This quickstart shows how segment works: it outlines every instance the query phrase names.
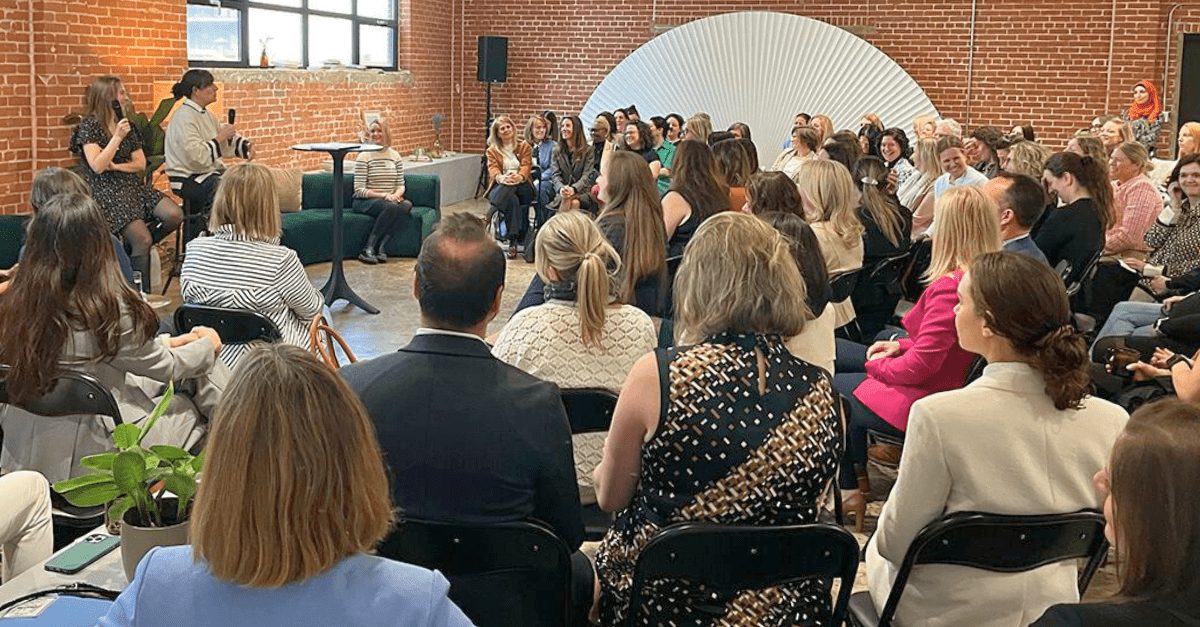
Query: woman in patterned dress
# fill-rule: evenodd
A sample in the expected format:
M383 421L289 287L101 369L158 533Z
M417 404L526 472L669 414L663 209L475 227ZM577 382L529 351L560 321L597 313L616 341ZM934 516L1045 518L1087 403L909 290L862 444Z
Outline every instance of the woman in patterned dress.
M784 237L756 217L726 211L708 219L696 231L679 270L675 319L679 346L647 354L636 363L621 391L602 461L594 473L598 502L605 511L620 511L599 549L596 565L601 584L599 611L604 625L625 624L633 572L637 556L655 534L672 523L701 520L717 523L769 525L815 523L818 498L833 476L842 447L829 374L790 355L781 338L800 334L808 315L803 282ZM734 597L718 598L683 581L654 581L648 588L638 624L714 624L756 626L829 625L830 599L821 582L810 580L771 589L747 591Z
M80 156L84 178L88 182L112 233L122 236L130 247L130 259L134 270L141 272L143 292L151 290L149 253L151 245L176 229L183 219L180 207L147 184L143 178L146 162L142 140L127 118L117 119L111 103L118 101L123 109L129 108L126 91L118 76L103 75L96 77L87 91L83 118L75 129L69 147L70 151Z

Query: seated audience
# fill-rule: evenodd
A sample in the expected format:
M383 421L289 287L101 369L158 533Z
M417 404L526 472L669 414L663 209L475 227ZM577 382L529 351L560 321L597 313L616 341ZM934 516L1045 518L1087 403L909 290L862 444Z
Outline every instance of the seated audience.
M746 186L750 177L757 171L752 162L745 147L736 138L718 142L712 146L714 160L718 170L728 185L729 191L729 210L738 211L746 204Z
M1037 143L1037 136L1034 128L1031 122L1022 122L1018 125L1014 125L1010 132L1010 136L1016 138L1020 138L1020 140L1033 143Z
M591 129L593 153L593 163L597 176L603 164L607 161L615 147L615 137L611 129L615 126L615 122L611 120L612 115L602 112L595 120Z
M1104 601L1051 607L1032 627L1144 627L1189 627L1200 623L1200 585L1194 565L1200 561L1200 544L1196 540L1200 518L1200 500L1196 500L1196 477L1200 476L1200 412L1195 404L1176 400L1164 400L1143 407L1133 414L1114 445L1109 461L1093 478L1104 502L1105 534L1119 557L1117 576L1119 587L1113 598Z
M711 121L707 114L701 113L694 113L686 122L682 139L685 140L694 140L707 145L709 141L709 136L713 133Z
M945 137L956 137L961 143L962 137L962 127L957 121L951 118L944 118L937 121L934 132L934 138L940 140Z
M1068 513L1100 505L1089 477L1104 461L1128 416L1120 407L1090 396L1085 340L1073 330L1071 312L1062 282L1049 267L1026 256L1006 251L975 256L959 283L955 325L960 346L988 361L981 377L964 388L931 396L912 404L898 478L880 516L878 527L866 550L866 573L875 608L882 609L905 555L916 536L928 524L952 512L973 511L1001 514L1043 514ZM897 626L925 625L933 621L987 627L1023 625L1055 602L1072 602L1078 599L1076 562L1053 563L1025 573L996 573L955 565L923 565L914 567L896 614Z
M229 167L218 186L209 223L210 236L198 238L190 243L180 276L180 291L184 303L256 311L271 319L281 332L283 342L311 350L310 324L323 311L323 296L310 281L295 251L280 244L282 225L274 181L269 170L264 166L247 163ZM231 368L250 350L252 344L227 344L221 352L220 359Z
M768 170L781 172L788 176L794 183L799 183L799 176L800 166L817 158L816 153L819 147L817 139L818 133L815 129L805 126L798 126L792 129L791 142L790 146L779 155Z
M675 145L667 140L668 120L659 116L651 117L650 130L654 148L658 156L661 166L656 182L660 195L666 194L669 186L671 173L670 168L672 167L675 153Z
M730 209L729 187L718 169L711 149L703 142L686 140L677 144L673 175L669 190L661 202L668 242L667 257L680 258L687 243L699 225L711 215Z
M581 121L578 116L571 115L562 119L559 139L554 148L552 155L552 175L553 185L559 191L550 202L550 208L555 211L566 211L574 209L581 209L591 214L596 212L595 200L589 193L599 173L595 165L595 155L585 138Z
M667 130L666 141L674 145L683 139L683 129L685 125L685 120L679 113L671 113L666 116L667 124Z
M818 241L810 226L805 222L800 214L773 211L757 215L787 238L790 252L799 269L806 288L806 301L810 314L801 333L785 340L789 352L796 357L824 369L833 375L836 353L834 317L833 308L828 306L831 290L828 275Z
M708 220L698 229L679 270L676 326L679 348L659 349L638 360L621 392L601 465L594 471L599 503L606 511L620 512L597 552L601 624L620 625L627 619L632 570L641 550L660 528L682 521L764 525L815 523L818 499L833 474L841 442L834 397L826 372L789 354L781 338L803 333L806 318L805 287L783 236L755 217L727 211ZM643 615L649 624L688 624L737 611L737 624L767 627L802 624L829 624L829 591L821 581L811 579L725 598L681 580L653 586L643 598ZM724 434L720 438L693 437L711 430Z
M1036 142L1022 141L1011 145L1007 155L1007 160L1002 162L1001 169L1014 174L1023 174L1037 179L1041 178L1044 167L1051 154L1050 150Z
M850 174L840 163L829 161L817 161L802 165L800 192L805 209L805 216L817 237L831 279L841 274L862 268L864 249L864 227L857 214L857 195ZM848 298L840 303L832 303L835 327L840 327L854 320L855 314L853 303Z
M211 415L229 371L216 359L222 345L216 331L201 326L179 337L156 336L158 321L154 311L121 275L103 217L94 199L78 194L60 194L49 199L30 220L26 233L26 250L21 267L0 307L0 362L11 367L5 382L10 400L19 405L40 396L62 370L89 373L114 394L123 422L142 424L155 407L166 384L194 379L196 392L192 397L177 390L171 405L142 443L193 446L204 433L202 416ZM96 415L35 416L9 404L0 409L0 428L5 432L0 464L4 471L30 469L39 471L53 482L85 474L80 458L111 449L112 420Z
M657 152L651 144L652 139L648 124L640 121L626 123L623 143L617 149L626 150L639 155L648 163L652 179L658 178L662 165Z
M875 430L896 438L904 438L911 404L931 394L962 387L974 357L961 347L954 323L954 309L959 303L958 288L967 265L976 255L1001 249L994 205L977 188L963 187L948 191L938 203L937 214L944 221L932 237L932 261L925 275L928 286L916 304L903 318L904 335L895 339L876 341L870 347L839 339L834 386L849 403L847 449L841 465L839 484L845 509L856 513L856 526L861 530L865 511L867 443L867 430Z
M863 237L864 250L863 261L864 272L859 278L851 297L861 337L874 338L891 319L900 296L894 288L900 280L900 268L896 272L873 275L878 264L907 250L910 242L912 218L908 210L900 206L888 192L888 169L878 157L863 157L855 166L853 177L860 194L857 216L865 229Z
M880 156L879 146L883 131L885 130L879 118L874 114L866 114L860 122L860 128L857 135L862 155L878 157Z
M1163 203L1154 183L1146 175L1153 167L1150 161L1150 155L1142 144L1135 142L1123 142L1112 153L1108 171L1114 183L1114 211L1117 219L1106 232L1104 255L1116 257L1144 257L1151 251L1145 241L1145 234L1163 208Z
M523 130L523 140L531 146L532 182L536 191L535 214L535 228L539 228L548 218L547 209L555 192L553 184L553 149L556 143L550 134L550 121L538 114L533 114L528 120Z
M752 141L749 125L741 122L735 122L726 130L731 133L737 138Z
M1133 88L1133 99L1127 110L1121 112L1121 118L1128 122L1135 140L1146 148L1149 155L1154 155L1157 149L1158 137L1165 121L1162 115L1163 111L1163 104L1154 85L1149 80L1144 80L1137 83Z
M1103 144L1099 138L1089 133L1085 135L1079 135L1071 139L1068 143L1065 149L1066 152L1072 152L1081 156L1089 156L1101 165L1103 171L1109 172L1109 156L1112 151L1106 151Z
M1118 117L1111 117L1103 123L1100 129L1096 134L1101 141L1108 155L1122 143L1128 141L1137 141L1134 135L1132 128L1128 122Z
M1045 209L1045 194L1042 186L1037 180L1022 174L1015 174L1005 171L1000 171L981 189L996 206L999 212L1000 235L1003 250L1022 253L1049 265L1047 258L1030 236L1030 230L1040 219Z
M1005 138L1001 130L993 126L983 126L973 130L964 144L973 162L972 167L983 174L989 179L993 178L1001 170L996 149Z
M667 257L668 243L662 208L648 170L632 155L625 156L619 153L614 156L601 180L600 198L605 207L597 219L597 225L622 261L618 279L617 297L620 302L634 305L651 316L664 316L669 313L671 288L667 272Z
M394 501L408 515L433 521L498 522L534 518L544 522L574 551L583 543L583 525L568 422L557 385L541 380L497 359L484 341L488 324L499 311L505 276L504 256L477 217L461 213L445 215L433 233L423 242L415 267L413 292L420 305L422 323L411 342L399 351L345 366L339 372L363 402L377 430L385 458L391 469ZM576 551L573 562L573 597L583 614L591 604L593 577L587 558ZM639 156L620 152L634 160L649 182L649 171Z
M615 123L613 127L614 131L614 135L619 137L624 135L627 126L629 121L629 117L625 108L616 108L612 113Z
M944 136L938 140L937 149L939 161L943 171L942 175L938 177L934 184L933 194L935 203L945 192L953 187L964 186L980 187L988 181L987 177L967 164L967 159L961 139L956 135L951 134ZM931 236L936 228L936 211L935 217L924 233Z
M493 122L489 133L487 155L489 185L487 194L490 206L489 213L499 213L507 227L503 237L508 244L508 258L516 258L518 243L523 242L528 226L527 210L534 198L531 176L532 166L532 147L518 136L515 126L508 116L499 116Z
M366 264L387 263L386 245L411 213L414 204L404 197L406 189L402 156L391 146L390 130L381 117L368 126L368 137L372 143L383 146L381 150L358 154L354 167L354 195L353 210L376 218L365 246L358 259Z
M839 131L826 141L818 153L818 157L823 160L831 160L842 164L848 171L852 171L855 163L863 156L863 152L853 133L846 131Z
M1104 232L1116 222L1112 190L1106 174L1093 159L1066 152L1053 154L1045 163L1042 179L1047 189L1064 204L1050 209L1033 234L1034 241L1045 255L1050 265L1056 268L1065 260L1072 269L1065 279L1068 285L1082 280L1089 264L1102 251L1104 244Z
M827 115L822 114L818 114L812 117L809 126L816 130L818 135L817 140L817 145L821 146L834 135L834 129L832 121Z
M53 548L53 533L51 513L50 487L46 479L36 472L19 471L0 476L0 546L3 550L3 561L2 582L10 582L13 578L51 556Z
M1183 124L1179 129L1177 142L1178 148L1177 158L1181 159L1189 155L1200 152L1200 122L1191 121Z
M491 352L499 359L562 388L600 387L618 392L635 361L657 346L656 330L651 318L637 307L615 300L621 259L592 220L582 212L567 212L551 218L537 235L537 271L545 285L546 303L515 313L498 336ZM590 471L600 462L604 433L573 435L576 473L579 485L587 490L580 496L585 503L595 502Z
M935 134L937 121L937 116L932 114L922 114L913 118L912 122L913 134L918 140L923 139L932 139L936 140Z
M912 237L915 238L924 233L933 220L934 196L934 184L941 174L941 168L937 153L937 141L930 138L922 138L916 142L913 152L914 171L898 189L897 196L901 205L910 210L913 216Z
M191 519L190 546L159 547L146 553L132 581L97 625L101 627L166 624L194 627L222 624L386 624L409 626L471 626L471 621L447 597L449 583L440 573L369 554L391 530L394 516L382 454L367 413L348 387L330 369L299 348L275 343L256 349L245 358L215 415Z
M741 208L742 212L756 215L760 215L771 212L791 213L803 218L804 214L803 201L796 186L788 176L781 172L768 171L754 174L748 181L746 189L746 204Z
M898 128L890 128L883 131L880 138L879 155L883 160L888 169L896 176L897 191L903 188L910 177L918 173L908 158L909 152L909 141L904 131Z

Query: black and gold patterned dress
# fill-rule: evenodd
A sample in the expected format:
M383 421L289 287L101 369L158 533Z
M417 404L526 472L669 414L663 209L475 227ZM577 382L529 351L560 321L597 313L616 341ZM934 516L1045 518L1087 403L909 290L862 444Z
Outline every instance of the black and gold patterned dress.
M843 449L830 376L821 369L790 355L779 336L717 335L699 345L656 351L663 402L658 428L642 449L640 482L630 505L622 511L602 542L595 564L602 583L601 610L602 625L625 624L634 564L641 550L660 529L675 522L702 521L729 524L800 524L816 522L818 498L833 476ZM736 626L757 627L829 625L830 597L823 583L813 580L721 599L683 580L651 582L639 624ZM759 395L757 348L765 357L765 394Z

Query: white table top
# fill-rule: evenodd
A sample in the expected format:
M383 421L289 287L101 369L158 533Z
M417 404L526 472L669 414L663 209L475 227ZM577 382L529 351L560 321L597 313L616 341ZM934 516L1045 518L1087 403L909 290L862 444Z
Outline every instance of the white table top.
M0 586L0 605L19 597L35 592L63 586L77 582L85 582L108 590L117 591L124 590L128 584L125 575L119 546L76 574L68 575L45 570L43 561ZM101 526L89 532L54 555L61 553L91 534L109 535L102 525Z

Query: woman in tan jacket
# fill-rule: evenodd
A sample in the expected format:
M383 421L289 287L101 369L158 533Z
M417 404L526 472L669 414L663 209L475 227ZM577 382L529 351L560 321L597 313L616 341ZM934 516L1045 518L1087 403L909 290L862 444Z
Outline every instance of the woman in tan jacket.
M508 242L508 258L515 258L517 243L523 241L528 227L528 209L534 199L534 190L531 183L532 149L529 144L518 137L515 125L508 116L499 116L494 120L489 134L487 156L489 182L488 195L490 206L489 213L497 213L504 218L506 229L503 239Z

